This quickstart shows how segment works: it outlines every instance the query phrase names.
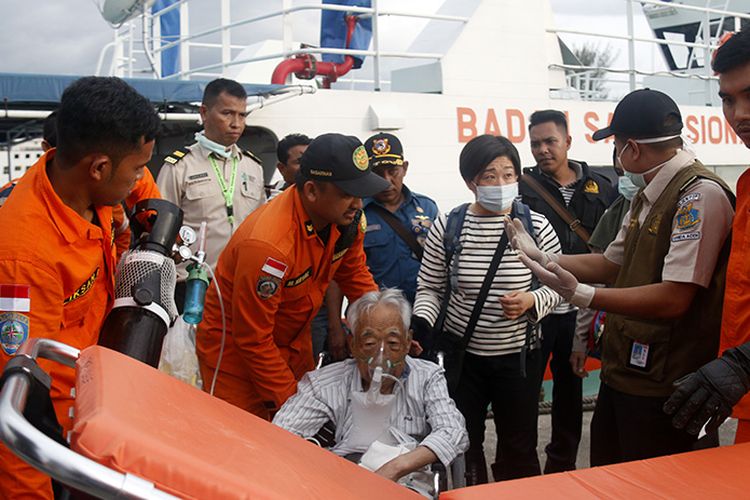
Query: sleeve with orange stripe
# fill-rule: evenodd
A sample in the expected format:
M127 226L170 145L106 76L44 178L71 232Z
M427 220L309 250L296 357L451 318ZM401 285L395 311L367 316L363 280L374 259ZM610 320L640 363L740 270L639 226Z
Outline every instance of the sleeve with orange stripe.
M237 255L232 296L232 321L231 330L234 343L252 377L252 381L262 401L273 402L278 409L296 390L296 378L277 346L274 336L275 322L281 300L283 281L261 271L268 257L287 263L288 259L272 246L258 241L247 241L236 248ZM276 282L276 292L264 299L257 290L260 280Z

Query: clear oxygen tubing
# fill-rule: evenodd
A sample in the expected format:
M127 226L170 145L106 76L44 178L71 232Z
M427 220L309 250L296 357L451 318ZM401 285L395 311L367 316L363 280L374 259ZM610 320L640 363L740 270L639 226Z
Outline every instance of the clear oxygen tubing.
M204 264L212 278L212 284L216 286L218 301L219 301L222 323L222 333L220 345L220 349L215 368L210 388L209 394L213 396L218 375L225 347L226 333L226 321L224 304L218 281L216 278L211 266Z

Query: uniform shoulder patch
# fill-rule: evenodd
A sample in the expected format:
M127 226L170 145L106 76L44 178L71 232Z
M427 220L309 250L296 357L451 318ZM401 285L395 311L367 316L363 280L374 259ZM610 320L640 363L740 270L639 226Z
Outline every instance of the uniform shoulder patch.
M3 352L7 355L14 355L20 347L26 340L29 334L29 318L27 315L14 312L5 312L0 315L0 344Z
M263 299L267 299L273 296L277 292L279 287L280 281L279 279L271 276L261 276L256 285L256 291L259 297Z
M176 164L191 151L186 147L184 147L174 151L168 155L164 159L164 163L168 163L172 165Z
M246 149L241 149L242 153L249 157L262 166L262 161L258 156L254 154L250 151Z

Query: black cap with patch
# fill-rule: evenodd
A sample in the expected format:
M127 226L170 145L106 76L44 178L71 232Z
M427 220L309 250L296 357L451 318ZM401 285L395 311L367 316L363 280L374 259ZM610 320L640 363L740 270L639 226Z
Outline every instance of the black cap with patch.
M388 188L390 183L372 172L369 166L368 156L361 142L356 137L333 133L329 133L318 136L310 143L300 160L300 167L302 175L308 179L323 182L331 182L348 194L360 198L372 196Z
M676 103L666 94L662 92L646 88L634 91L625 96L618 104L615 109L612 120L609 126L596 131L592 136L596 141L615 135L633 139L642 139L680 135L683 125L680 112Z
M404 164L403 148L401 142L396 136L386 133L380 133L368 138L365 142L365 148L369 157L371 167L382 166L400 166Z

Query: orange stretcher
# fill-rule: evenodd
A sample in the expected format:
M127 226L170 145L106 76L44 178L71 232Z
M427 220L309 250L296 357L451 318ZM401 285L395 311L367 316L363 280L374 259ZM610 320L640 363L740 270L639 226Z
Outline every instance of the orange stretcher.
M750 443L741 445L728 446L608 466L509 481L448 491L440 494L440 500L485 500L491 498L534 500L548 500L552 498L589 499L616 499L631 500L641 498L679 499L748 498L750 492Z
M69 449L46 437L25 421L19 404L26 396L19 396L26 381L22 372L9 377L0 393L0 438L23 459L54 478L72 487L100 497L154 498L289 499L303 498L348 499L406 499L423 498L414 492L374 474L272 424L122 354L97 346L80 351L50 340L33 339L22 346L22 355L47 357L70 364L75 363L77 376L74 426Z

